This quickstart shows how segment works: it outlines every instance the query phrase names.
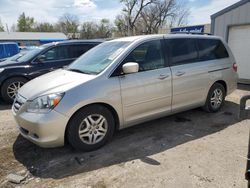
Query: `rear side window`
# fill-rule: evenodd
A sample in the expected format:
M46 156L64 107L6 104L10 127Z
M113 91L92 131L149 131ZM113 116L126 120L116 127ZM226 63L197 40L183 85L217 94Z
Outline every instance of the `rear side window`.
M228 53L225 47L221 41L220 40L210 39L197 39L198 43L199 55L199 60L202 61L207 61L212 60L225 58L229 57Z
M45 61L49 61L58 60L68 59L69 58L68 54L68 50L67 46L57 46L53 48L52 48L43 54L45 57Z
M69 54L70 58L77 58L79 57L90 49L94 47L95 46L97 45L94 44L81 44L77 45L73 45L69 46Z
M171 39L165 40L166 48L167 48L171 64L174 65L184 64L197 62L198 60L198 52L196 47L196 43L195 39L188 39L182 38L180 39Z

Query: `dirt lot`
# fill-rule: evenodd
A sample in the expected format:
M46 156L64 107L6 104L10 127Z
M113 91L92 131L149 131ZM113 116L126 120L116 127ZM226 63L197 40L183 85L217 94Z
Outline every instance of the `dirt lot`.
M24 139L19 135L10 111L10 106L0 105L0 187L99 187L176 187L180 188L195 187L226 187L246 187L246 182L244 176L246 166L250 120L239 122L238 117L239 101L240 97L247 93L250 94L250 86L240 86L240 88L228 97L225 105L222 111L216 114L209 114L197 109L153 121L120 131L115 136L111 143L96 151L87 153L82 153L74 151L70 146L54 149L42 149ZM8 182L6 176L12 173L20 174L26 177L25 181L20 184L15 184Z

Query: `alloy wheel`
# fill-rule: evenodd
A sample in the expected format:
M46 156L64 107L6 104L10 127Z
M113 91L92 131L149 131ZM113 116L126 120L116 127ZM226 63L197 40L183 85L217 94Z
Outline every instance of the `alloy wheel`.
M223 101L223 91L221 89L217 88L218 89L215 89L210 100L211 104L211 106L215 109L221 108L220 107Z
M12 99L14 99L15 98L18 91L24 84L23 82L17 81L12 83L8 86L7 91L7 95Z

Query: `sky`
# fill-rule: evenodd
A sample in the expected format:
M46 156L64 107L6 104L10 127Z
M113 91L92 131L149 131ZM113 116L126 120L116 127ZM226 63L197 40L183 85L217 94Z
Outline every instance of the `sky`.
M65 13L69 13L74 14L78 16L81 22L88 21L97 21L103 18L107 18L113 20L122 11L122 6L119 0L0 0L0 19L5 26L7 24L9 28L15 23L19 15L23 12L25 12L27 16L33 16L37 22L49 22L54 23ZM202 24L206 23L210 23L210 16L226 7L232 5L240 0L181 0L186 3L190 9L190 17L188 23L190 25Z

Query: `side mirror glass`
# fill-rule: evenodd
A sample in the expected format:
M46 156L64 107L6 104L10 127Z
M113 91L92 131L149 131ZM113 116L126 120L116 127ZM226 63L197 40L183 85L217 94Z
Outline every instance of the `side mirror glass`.
M126 74L137 73L139 70L139 64L134 62L127 62L129 63L125 63L122 67L123 73Z

